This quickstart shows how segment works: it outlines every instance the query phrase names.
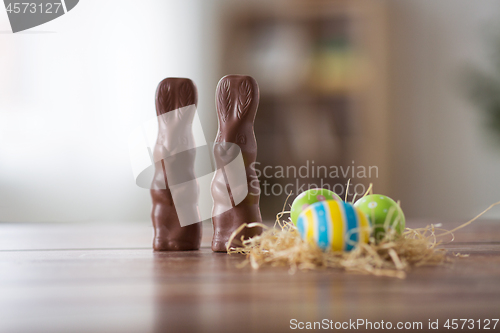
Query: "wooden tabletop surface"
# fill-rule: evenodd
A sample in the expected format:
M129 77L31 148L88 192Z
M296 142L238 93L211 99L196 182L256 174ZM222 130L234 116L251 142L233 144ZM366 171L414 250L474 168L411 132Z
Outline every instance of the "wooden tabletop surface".
M414 331L428 331L429 322L438 320L438 331L476 331L491 319L500 319L500 221L479 221L456 233L455 241L444 246L452 253L471 254L466 258L455 258L452 264L441 267L423 267L412 269L405 280L350 274L337 270L322 270L289 274L287 269L267 267L257 270L236 267L243 256L214 253L210 250L210 225L205 226L203 248L199 251L153 253L151 249L152 227L145 223L109 223L63 224L35 223L0 224L0 332L230 332L290 332L295 324L327 320L329 325L339 322L363 320L373 323L390 322L395 327L398 322L422 323L422 329ZM446 319L457 319L458 330L445 329ZM459 319L474 319L474 329L468 329L470 321L461 329L463 322ZM425 221L409 221L410 227L425 225ZM493 331L494 320L489 326L491 332L500 331L500 322ZM459 224L450 222L442 226L448 230ZM365 332L367 327L362 325L352 332Z

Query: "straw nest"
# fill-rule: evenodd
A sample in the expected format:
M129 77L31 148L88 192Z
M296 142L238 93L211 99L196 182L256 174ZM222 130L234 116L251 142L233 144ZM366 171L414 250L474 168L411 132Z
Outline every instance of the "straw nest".
M358 273L392 277L404 279L408 271L413 267L433 265L442 265L451 261L452 255L439 246L444 242L450 242L454 240L453 232L470 224L494 206L500 204L499 202L492 205L473 219L450 231L439 228L440 225L429 225L423 228L413 229L407 227L403 234L398 234L390 230L386 232L385 238L377 242L372 237L368 244L360 244L350 252L343 252L323 251L315 244L303 240L294 224L288 219L282 217L290 211L282 211L277 215L275 224L272 228L261 223L242 224L231 236L228 244L237 244L237 246L227 248L229 254L236 253L245 254L246 258L238 267L243 267L249 264L255 269L265 265L288 267L290 275L299 270L312 270L324 268L333 268ZM252 228L261 227L265 230L259 235L249 239L235 239L236 235L244 228ZM469 255L455 254L455 257L465 257Z

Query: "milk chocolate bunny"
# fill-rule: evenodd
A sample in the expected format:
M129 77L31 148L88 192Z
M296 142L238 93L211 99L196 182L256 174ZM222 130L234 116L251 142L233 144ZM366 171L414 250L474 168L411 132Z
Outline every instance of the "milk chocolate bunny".
M219 125L218 133L214 147L214 154L217 165L217 170L213 178L211 191L214 202L213 215L214 236L212 242L212 250L218 252L226 252L229 238L234 231L243 223L262 222L259 205L260 191L254 165L257 153L257 145L253 128L259 100L259 89L256 81L251 76L229 75L224 77L219 81L216 92L216 102ZM221 166L227 165L234 156L235 143L238 145L242 153L246 174L248 193L242 202L235 204L231 189L227 181L227 176ZM245 239L261 233L261 228L244 228L237 236L238 241L243 235ZM231 207L227 207L228 201L223 199L229 193Z
M183 78L165 78L158 86L156 96L156 109L159 126L158 136L153 155L155 163L155 172L151 190L153 205L151 216L154 228L154 236L153 247L155 251L195 250L199 249L201 243L202 229L202 222L181 226L180 217L187 215L193 221L200 221L197 205L198 189L194 174L194 164L195 156L194 139L192 131L192 123L197 103L197 89L191 80ZM181 198L175 202L178 206L174 206L174 198ZM173 197L173 185L177 187Z

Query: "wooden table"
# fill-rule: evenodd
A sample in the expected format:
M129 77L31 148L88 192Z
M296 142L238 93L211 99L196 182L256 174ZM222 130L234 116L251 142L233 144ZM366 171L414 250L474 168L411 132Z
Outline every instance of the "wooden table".
M457 331L442 327L447 319L472 319L476 320L500 318L500 221L479 221L464 230L457 232L455 241L445 246L451 251L470 254L469 258L456 258L453 264L443 267L423 267L412 270L405 280L349 274L336 270L326 270L289 274L286 268L265 268L255 271L248 267L241 269L234 267L242 260L241 256L212 253L210 249L210 225L206 225L203 250L188 252L153 253L150 247L152 229L148 223L26 224L0 224L0 332L284 332L291 331L291 319L300 322L330 320L341 322L360 319L376 322L421 322L426 332L429 321L439 320L439 331ZM412 227L423 225L424 221L409 221ZM444 223L445 228L452 229L458 223ZM367 331L363 325L357 332ZM494 331L500 332L500 322Z

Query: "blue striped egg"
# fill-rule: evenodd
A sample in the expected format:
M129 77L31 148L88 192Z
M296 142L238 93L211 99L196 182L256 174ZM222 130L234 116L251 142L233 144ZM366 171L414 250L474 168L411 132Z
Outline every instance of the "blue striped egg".
M328 200L315 203L306 208L299 216L297 222L297 227L300 234L303 239L315 243L323 250L331 249L333 251L351 251L358 242L368 243L370 231L370 225L368 220L362 212L351 204L335 200Z

